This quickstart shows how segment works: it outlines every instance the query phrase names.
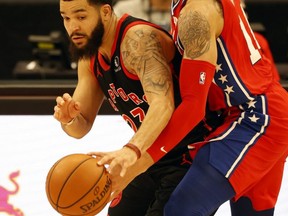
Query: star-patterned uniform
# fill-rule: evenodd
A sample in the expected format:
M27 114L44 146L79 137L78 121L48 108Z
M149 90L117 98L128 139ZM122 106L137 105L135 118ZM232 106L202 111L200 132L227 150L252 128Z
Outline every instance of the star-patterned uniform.
M252 202L254 209L258 211L274 208L280 188L285 160L288 154L288 94L273 75L270 62L263 56L259 45L249 25L244 12L240 5L240 0L221 0L224 17L224 27L221 34L217 39L217 60L216 71L208 95L208 100L211 110L221 110L225 116L225 122L203 142L190 145L191 150L200 149L206 145L210 146L209 155L209 163L224 176L229 180L236 194L233 200L237 200L241 197L248 197ZM184 54L184 49L178 36L178 18L181 10L188 0L179 0L172 3L172 35L180 53ZM148 151L155 161L162 155L156 153L157 149L154 144ZM187 205L177 208L186 208L193 208ZM187 192L184 187L178 189ZM194 181L189 181L192 186Z
M225 124L207 139L214 144L211 145L211 164L217 168L223 175L228 178L233 187L236 192L236 200L242 196L252 197L253 200L257 200L253 204L256 209L266 209L274 207L276 202L276 195L279 191L284 163L288 153L288 138L287 134L288 130L288 96L286 91L279 84L271 69L271 63L261 54L259 46L248 24L242 9L237 3L237 1L226 0L222 0L224 15L224 28L221 35L217 40L218 56L216 70L212 86L209 93L209 103L212 110L222 110L227 113ZM250 185L255 183L253 179L259 179L262 175L273 176L273 185L268 186L271 189L269 198L266 197L254 199L253 192L263 190L269 183L268 179L263 178L254 189L249 190ZM249 169L249 175L246 174Z

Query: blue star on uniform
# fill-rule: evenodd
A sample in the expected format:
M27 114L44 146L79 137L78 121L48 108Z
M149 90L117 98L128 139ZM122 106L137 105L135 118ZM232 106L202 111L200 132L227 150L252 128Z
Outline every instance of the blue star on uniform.
M255 114L251 117L248 118L252 121L251 122L257 123L256 122L260 119L256 117Z

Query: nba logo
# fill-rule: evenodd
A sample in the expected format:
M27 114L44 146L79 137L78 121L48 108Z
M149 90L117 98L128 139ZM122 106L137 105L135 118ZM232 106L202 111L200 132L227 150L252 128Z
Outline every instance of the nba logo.
M203 84L201 85L205 84L206 74L205 72L200 72L199 84Z
M118 68L120 64L119 61L120 63L119 58L117 55L114 60L114 64L116 68Z
M115 72L119 72L121 70L119 57L117 55L114 60L115 69L114 70Z

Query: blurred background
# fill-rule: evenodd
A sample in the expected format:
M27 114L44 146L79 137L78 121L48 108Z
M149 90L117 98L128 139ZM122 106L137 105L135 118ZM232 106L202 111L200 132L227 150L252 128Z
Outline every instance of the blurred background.
M0 0L0 131L0 216L7 216L11 215L20 216L46 216L57 215L46 200L44 188L46 174L54 162L61 157L69 153L113 149L123 145L129 138L132 132L121 118L117 116L105 101L100 111L100 115L89 135L83 139L77 140L70 138L60 129L60 125L52 117L56 96L61 95L65 92L73 93L77 81L76 64L70 60L67 50L67 38L59 11L59 0ZM288 91L288 0L245 0L246 11L253 30L258 33L263 47L274 63L282 84ZM169 30L170 16L170 0L119 0L114 2L115 13L120 16L126 13L154 22ZM286 167L283 185L275 216L282 216L287 215L288 209L287 205L288 193L288 171ZM229 216L229 208L226 203L219 211L216 216ZM106 214L105 210L101 216Z
M76 64L70 61L69 55L67 51L67 39L66 35L59 12L59 0L0 0L0 27L1 31L0 36L1 45L0 52L0 114L52 114L51 104L54 104L54 96L61 94L65 91L73 92L77 78L76 69ZM254 31L260 33L266 40L266 44L269 48L282 82L286 88L288 76L288 0L246 0L246 10L250 22ZM117 0L113 3L116 14L120 16L124 13L128 13L161 25L168 30L170 21L170 0ZM100 113L108 113L113 112L105 103Z

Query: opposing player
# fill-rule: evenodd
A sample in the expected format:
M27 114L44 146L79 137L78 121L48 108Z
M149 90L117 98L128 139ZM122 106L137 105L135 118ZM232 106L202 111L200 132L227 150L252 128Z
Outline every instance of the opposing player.
M66 93L61 97L57 97L54 115L57 120L61 122L64 131L69 135L76 138L81 138L89 132L105 96L116 112L117 111L136 133L123 148L123 154L135 153L135 143L142 143L146 145L151 145L166 125L170 118L174 109L180 102L179 91L176 78L177 64L171 64L177 60L176 48L170 35L155 25L126 15L118 19L113 12L111 0L60 0L60 11L64 21L64 25L71 40L71 53L78 61L78 84L72 97ZM187 146L190 142L200 141L211 129L202 122L169 153L148 170L136 166L130 170L136 169L142 174L132 181L123 192L119 191L114 193L119 195L112 203L107 213L111 216L142 216L163 215L163 207L173 190L185 174L191 164L189 153ZM112 185L116 187L120 182L114 177ZM138 161L145 164L145 157L144 153ZM217 123L219 117L215 116L213 122ZM126 185L130 182L126 181L120 184ZM137 157L140 157L139 153L136 148ZM176 84L173 89L173 81Z
M183 56L180 73L180 88L182 99L181 104L177 107L164 131L151 146L138 142L133 142L143 154L146 150L155 162L165 155L163 148L168 152L202 119L205 113L205 106L207 99L211 109L224 112L225 119L224 124L202 142L189 145L197 153L190 169L172 194L165 208L165 216L191 216L208 215L226 201L231 200L232 216L272 216L279 192L281 184L285 160L288 154L288 94L273 75L270 62L264 57L251 29L239 0L174 0L172 7L172 33L175 43ZM116 176L119 172L125 178L126 172L130 173L130 168L138 164L135 154L121 155L122 149L108 154L101 154L103 158L99 163L106 163L110 164L111 173ZM147 159L146 167L154 163Z

